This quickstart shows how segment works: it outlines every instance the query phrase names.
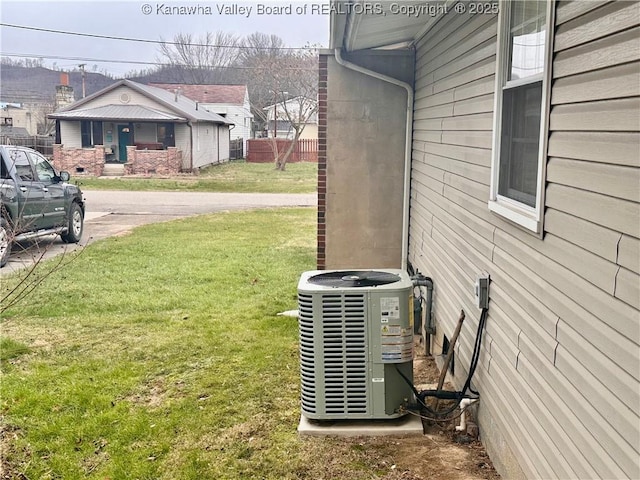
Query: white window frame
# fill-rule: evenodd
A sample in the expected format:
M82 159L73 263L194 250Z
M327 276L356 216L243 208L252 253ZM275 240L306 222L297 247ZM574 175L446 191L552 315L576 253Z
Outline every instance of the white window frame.
M528 230L541 235L542 229L544 206L544 191L549 125L551 70L552 61L555 0L547 2L544 71L540 74L526 78L521 81L511 81L510 86L527 84L542 80L541 119L538 153L538 161L535 208L499 194L498 190L501 147L502 125L503 90L508 78L508 60L510 53L509 44L511 8L511 1L501 1L498 17L498 30L494 114L490 193L490 198L488 204L489 210Z

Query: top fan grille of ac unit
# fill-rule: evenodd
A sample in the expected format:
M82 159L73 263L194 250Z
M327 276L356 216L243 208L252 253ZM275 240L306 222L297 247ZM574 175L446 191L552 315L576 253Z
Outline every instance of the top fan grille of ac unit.
M308 280L310 283L322 286L339 288L372 287L394 283L401 280L400 276L391 273L378 271L333 271L312 276Z

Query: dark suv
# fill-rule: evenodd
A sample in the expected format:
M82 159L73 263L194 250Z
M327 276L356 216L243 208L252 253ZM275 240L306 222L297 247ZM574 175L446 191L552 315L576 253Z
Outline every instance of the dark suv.
M6 145L0 145L0 268L7 263L13 242L23 241L51 234L60 234L63 241L69 243L76 243L80 240L83 230L85 206L81 191L77 186L67 183L71 177L68 172L57 173L48 161L41 154L30 148Z

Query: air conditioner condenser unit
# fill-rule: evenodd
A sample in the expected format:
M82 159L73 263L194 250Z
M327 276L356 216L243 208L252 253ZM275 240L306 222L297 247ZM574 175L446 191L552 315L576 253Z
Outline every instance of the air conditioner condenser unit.
M311 271L302 274L298 286L301 392L301 412L307 419L322 420L355 419L388 419L401 417L405 412L400 408L413 400L413 392L408 382L413 382L413 282L406 272L397 269L353 270Z

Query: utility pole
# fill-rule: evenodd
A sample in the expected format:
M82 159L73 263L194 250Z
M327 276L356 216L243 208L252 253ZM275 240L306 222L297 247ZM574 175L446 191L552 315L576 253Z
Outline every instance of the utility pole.
M86 64L80 64L79 67L81 71L82 83L82 98L85 98L86 94L85 81L85 68Z

